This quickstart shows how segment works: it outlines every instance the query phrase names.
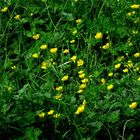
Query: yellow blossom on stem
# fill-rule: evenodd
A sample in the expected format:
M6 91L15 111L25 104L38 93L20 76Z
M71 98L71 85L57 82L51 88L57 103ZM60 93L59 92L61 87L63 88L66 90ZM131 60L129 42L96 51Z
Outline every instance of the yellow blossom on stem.
M69 53L69 51L70 50L66 49L62 52L65 54Z
M133 67L133 64L131 60L127 60L129 61L127 63L128 67Z
M127 67L126 69L123 69L124 74L125 73L129 72L128 71Z
M15 65L11 67L11 69L16 70L16 66Z
M132 102L129 106L130 109L135 109L137 106L137 102Z
M140 77L136 80L140 81Z
M107 86L107 90L111 90L115 87L113 86L115 85L111 84Z
M85 78L80 81L83 83L88 83L89 82L88 78Z
M104 84L106 83L106 80L103 78L101 78L101 83Z
M113 75L113 73L111 72L107 74L109 75L107 76L112 77Z
M60 79L63 81L67 81L68 79L68 75L66 75Z
M85 62L81 59L80 58L77 62L77 65L78 67L83 65L84 63Z
M81 79L85 77L85 73L81 73L83 74L79 74L79 78L81 78Z
M138 9L140 6L139 4L134 4L130 6L132 7L130 8L134 9Z
M81 93L85 90L81 89L80 89L76 92L79 93Z
M116 69L120 68L121 64L120 63L115 65L115 69Z
M120 56L122 57L118 57L117 59L120 63L123 59L124 61L124 56Z
M57 50L57 48L52 48L51 47L50 52L54 54L57 53L58 48Z
M56 87L57 92L58 91L61 91L63 88L63 86L60 86Z
M103 38L103 34L101 32L98 32L97 34L96 32L95 39L102 39Z
M75 43L75 40L71 40L70 42L71 44Z
M54 111L55 110L50 110L50 111L46 113L49 115L53 115Z
M83 89L86 88L86 84L81 84L79 88L79 89Z
M72 56L70 59L71 61L76 62L77 56Z
M106 45L102 46L103 49L108 49L110 46L108 42Z
M43 112L37 115L41 118L44 118L45 117L45 113Z
M82 20L81 19L77 19L76 22L77 24L81 24L82 22Z
M14 16L15 21L16 20L19 20L21 16L19 15L18 15Z
M31 37L35 40L38 40L40 38L40 34L36 34Z
M76 35L78 31L76 30L75 30L71 33L74 35Z
M60 114L56 113L58 114L54 114L53 117L56 118L60 118Z
M138 52L134 54L134 57L137 57L135 58L140 57L140 53Z
M44 50L48 48L48 45L46 44L44 44L40 46L40 49Z
M32 56L32 57L37 59L38 57L39 59L39 54L38 53L34 53Z
M81 113L85 110L85 105L81 104L83 105L80 105L77 109L75 113L77 115Z
M2 12L4 13L8 11L8 7L3 7L5 8L1 9L1 13Z
M62 94L59 94L53 97L56 99L61 99L62 98Z

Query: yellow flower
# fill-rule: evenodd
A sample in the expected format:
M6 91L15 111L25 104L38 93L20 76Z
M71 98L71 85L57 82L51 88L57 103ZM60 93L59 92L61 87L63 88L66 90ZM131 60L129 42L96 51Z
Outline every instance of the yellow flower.
M102 39L103 38L103 34L101 32L98 32L97 34L96 32L95 39Z
M53 115L54 111L55 110L50 110L50 111L46 113L49 115Z
M138 31L134 31L133 29L132 33L136 35L137 33L138 35Z
M86 84L81 84L79 88L79 89L83 89L86 88Z
M56 99L61 99L62 98L62 94L59 94L53 97Z
M138 9L140 6L140 5L136 4L130 6L132 7L130 8L134 9Z
M34 58L39 58L39 54L37 53L35 53L31 56Z
M76 62L77 56L72 56L70 59L71 61Z
M118 57L117 59L120 63L123 59L124 61L124 56L120 56L122 57Z
M6 11L7 13L8 7L3 7L5 8L1 9L1 12L5 13Z
M140 77L136 80L140 81Z
M60 118L60 114L56 113L58 114L53 115L54 118Z
M89 82L88 78L85 78L80 81L83 83L88 83Z
M80 58L77 62L77 66L82 66L84 63L85 62L81 59Z
M38 40L40 38L40 34L36 34L31 37L35 40Z
M130 109L135 109L137 106L137 102L132 102L129 106Z
M116 69L120 68L121 64L116 64L115 66L115 70Z
M69 53L69 51L70 50L66 49L62 52L65 54Z
M125 15L129 16L132 16L132 13L130 12Z
M61 91L63 88L63 86L60 86L56 87L57 92L58 91Z
M45 117L45 113L43 112L37 115L41 118L44 118Z
M15 65L11 67L13 70L16 70L16 66Z
M85 73L81 73L83 74L79 74L79 78L81 78L81 79L85 77Z
M140 57L140 53L136 53L135 52L134 57L138 58L136 57Z
M14 19L19 20L20 19L20 15L16 15L15 17L14 15Z
M50 52L54 54L57 53L58 48L57 50L57 48L52 48L51 47Z
M77 30L75 30L71 33L74 35L77 34Z
M80 89L76 92L79 93L81 93L85 90L81 89Z
M104 84L106 83L106 80L103 78L101 78L101 83Z
M83 104L84 106L88 103L87 102L86 100L83 100Z
M82 20L81 19L77 19L76 22L77 24L81 24L82 22Z
M124 74L125 73L129 72L128 71L127 67L126 69L123 69Z
M107 90L110 90L114 88L114 86L115 85L111 84L107 86Z
M60 79L63 81L67 81L68 79L68 75L66 75Z
M110 46L108 42L106 45L102 46L103 49L108 49Z
M77 115L81 113L85 110L85 105L80 105L77 109L75 113Z
M46 44L44 44L40 46L40 49L44 50L48 48L48 45Z
M75 43L75 40L71 40L70 42L71 44Z
M128 60L127 64L128 62L127 66L128 64L128 67L133 67L133 64L131 60Z
M109 75L107 76L112 77L113 75L113 73L111 72L107 74Z

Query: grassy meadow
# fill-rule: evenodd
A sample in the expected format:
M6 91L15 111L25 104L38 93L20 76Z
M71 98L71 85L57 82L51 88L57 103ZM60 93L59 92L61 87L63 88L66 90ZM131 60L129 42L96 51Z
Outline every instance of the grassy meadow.
M140 47L140 0L0 0L0 139L3 140L140 140Z

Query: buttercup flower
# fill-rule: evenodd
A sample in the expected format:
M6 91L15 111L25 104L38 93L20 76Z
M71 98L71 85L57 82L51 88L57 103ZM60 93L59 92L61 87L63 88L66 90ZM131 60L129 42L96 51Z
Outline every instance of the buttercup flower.
M57 92L58 91L61 91L63 88L63 86L60 86L56 87Z
M77 115L81 113L85 110L85 105L81 104L83 105L80 105L77 109L75 113Z
M79 93L81 93L85 90L81 89L80 89L76 92Z
M83 83L88 83L89 82L88 78L85 78L80 81Z
M106 83L106 80L103 78L101 78L101 83L104 84Z
M82 66L84 63L85 62L81 59L80 58L77 62L77 66Z
M110 46L108 42L106 45L102 46L103 49L108 49Z
M136 80L140 81L140 77Z
M35 40L38 40L40 36L40 34L36 34L31 37Z
M107 76L112 77L113 75L113 73L111 72L107 74L109 75Z
M81 78L81 79L85 77L85 73L81 73L83 74L79 74L79 78Z
M59 94L53 97L56 99L61 99L62 98L62 94Z
M95 39L102 39L103 38L103 34L101 32L98 32L97 34L96 32Z
M117 59L120 63L123 59L124 61L124 56L120 56L122 57L118 57Z
M55 110L50 110L50 111L46 113L49 115L53 115L54 111Z
M129 61L127 63L128 67L133 67L133 64L131 60L127 60Z
M51 47L50 52L54 54L57 53L58 48L57 50L57 48L52 48Z
M86 88L86 84L81 84L79 88L79 89L83 89Z
M81 19L77 19L76 22L77 24L81 24L82 22L82 20Z
M39 58L39 54L37 53L35 53L31 56L34 58Z
M137 106L137 102L132 102L129 106L130 109L135 109Z
M130 6L132 7L130 8L134 9L138 9L140 6L139 4L135 4Z
M66 49L62 52L65 54L69 53L69 51L70 50Z
M136 57L140 57L140 53L136 53L135 52L134 57L138 58Z
M66 75L60 79L63 81L67 81L68 79L68 75Z
M1 12L5 13L6 11L7 13L8 7L3 7L5 8L1 9Z
M71 40L70 42L71 44L75 43L75 40Z
M58 114L53 115L54 118L60 118L60 114L56 113Z
M48 48L48 45L46 44L44 44L40 46L40 49L44 50Z
M128 71L127 67L126 69L123 69L124 74L125 73L129 72Z
M116 64L115 66L115 70L116 69L120 68L121 64Z
M70 59L71 61L76 62L77 56L72 56Z
M115 85L111 84L107 86L107 90L110 90L114 88L114 86Z
M20 19L20 15L16 15L15 17L14 15L14 19L19 20Z
M71 33L74 35L77 34L77 30L75 30Z
M45 117L45 113L43 112L37 115L41 118L44 118Z
M11 69L16 70L16 66L15 65L11 67Z

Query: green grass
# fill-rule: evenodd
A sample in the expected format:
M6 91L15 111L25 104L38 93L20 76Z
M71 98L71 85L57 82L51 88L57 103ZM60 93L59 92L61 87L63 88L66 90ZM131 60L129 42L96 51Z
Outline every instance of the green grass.
M0 2L0 96L0 139L15 140L71 140L99 140L103 139L108 140L139 140L140 120L139 121L140 107L140 45L139 41L140 35L139 19L140 7L139 2L131 0L127 1L107 0L52 0L27 0L10 0L4 1Z

